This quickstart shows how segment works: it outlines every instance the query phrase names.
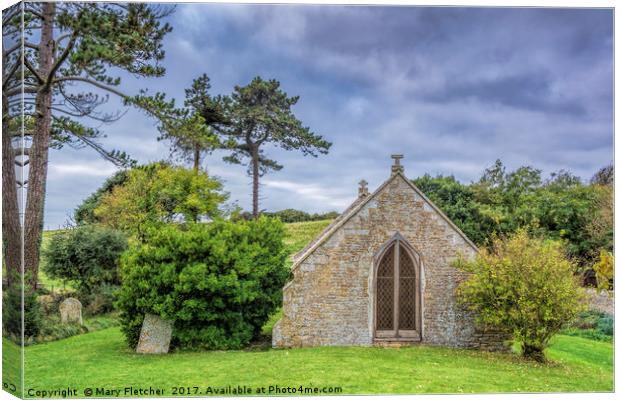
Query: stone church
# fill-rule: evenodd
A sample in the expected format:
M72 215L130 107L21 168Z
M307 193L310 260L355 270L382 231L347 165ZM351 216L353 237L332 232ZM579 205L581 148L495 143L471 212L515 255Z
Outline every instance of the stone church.
M284 288L283 316L273 327L273 347L284 347L370 345L422 343L460 347L474 347L492 350L501 348L504 337L494 332L487 332L476 327L471 314L463 310L456 302L455 289L466 274L452 267L451 263L460 254L466 257L475 256L477 249L461 230L406 177L400 161L402 155L393 155L394 163L391 168L391 176L373 193L368 192L365 181L360 182L358 198L312 242L295 256L292 268L293 278Z

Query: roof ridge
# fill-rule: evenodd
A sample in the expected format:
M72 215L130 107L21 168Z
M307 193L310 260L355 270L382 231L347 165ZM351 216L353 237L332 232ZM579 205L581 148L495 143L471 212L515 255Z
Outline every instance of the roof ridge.
M321 240L322 237L329 231L351 211L363 198L358 197L345 210L328 225L309 243L302 249L293 255L293 259L294 261L302 255L307 251L316 243Z
M398 175L406 179L401 173L396 173L392 175L377 188L373 193L368 195L363 198L358 198L336 219L327 227L322 231L320 235L301 251L295 254L293 264L291 268L293 272L301 262L306 258L325 240L330 237L333 232L341 226L352 216L367 203L389 183Z
M402 171L398 171L394 173L375 190L370 194L362 198L358 197L345 211L321 232L316 238L300 251L294 255L291 271L294 271L301 263L305 259L320 245L327 239L341 226L350 218L354 215L366 204L394 179L399 176L427 203L438 213L440 217L446 221L450 227L456 231L464 240L469 245L477 252L478 248L452 220L437 206L410 180L406 177Z

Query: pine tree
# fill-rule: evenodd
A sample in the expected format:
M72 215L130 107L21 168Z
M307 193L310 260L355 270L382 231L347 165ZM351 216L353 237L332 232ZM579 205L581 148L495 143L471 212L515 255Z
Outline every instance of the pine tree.
M185 90L185 109L179 110L179 118L164 121L160 129L161 134L158 140L167 140L171 142L171 156L178 155L180 159L191 162L195 173L199 171L203 156L222 145L215 127L227 124L223 113L222 96L213 97L208 93L211 88L209 76L204 74L192 81L192 86Z
M328 152L331 143L310 131L309 127L304 127L301 121L295 117L291 109L299 100L299 96L290 97L280 89L280 83L274 79L266 81L259 77L255 77L247 86L242 87L236 86L232 95L223 101L225 109L226 119L229 125L220 130L228 138L226 146L234 152L223 159L227 162L241 164L244 159L248 159L248 172L252 179L252 191L253 201L252 208L253 216L257 219L259 211L259 178L269 171L282 169L282 165L266 156L262 147L266 142L287 150L299 150L305 155L317 156Z
M49 149L66 146L94 148L104 158L122 166L131 164L132 160L123 152L103 148L96 139L102 135L100 131L85 124L86 119L94 120L98 124L111 122L119 118L121 114L104 114L97 109L108 100L109 95L121 96L125 105L135 105L145 110L150 115L163 119L174 105L159 94L150 96L144 91L134 97L120 91L121 79L110 72L117 68L138 77L160 77L166 72L160 63L164 56L162 40L172 28L161 20L172 12L171 8L138 3L105 3L23 2L3 11L3 128L7 128L23 117L33 119L32 129L24 133L32 140L29 149L13 150L10 142L21 133L19 129L3 129L3 216L8 222L3 223L5 256L8 271L16 271L20 265L21 231L17 203L17 185L27 188L24 221L24 269L32 286L36 285L42 227ZM28 163L28 176L23 183L15 178L15 162L19 165ZM29 158L16 160L22 153Z

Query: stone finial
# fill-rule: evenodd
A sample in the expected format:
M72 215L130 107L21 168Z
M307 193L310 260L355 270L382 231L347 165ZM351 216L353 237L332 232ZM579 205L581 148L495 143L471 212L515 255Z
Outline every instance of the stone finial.
M359 183L358 193L358 197L365 197L369 194L367 184L368 186L368 182L366 180L362 179Z
M392 154L390 158L394 159L394 163L391 168L392 175L396 174L397 173L403 173L404 169L402 165L400 164L400 160L405 157L401 154Z

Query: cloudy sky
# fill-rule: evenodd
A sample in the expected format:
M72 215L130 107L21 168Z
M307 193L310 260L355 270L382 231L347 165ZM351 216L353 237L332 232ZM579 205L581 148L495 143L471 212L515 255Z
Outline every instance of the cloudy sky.
M229 94L236 84L246 85L255 75L279 80L287 94L301 96L293 112L314 131L334 143L329 154L315 159L269 147L267 153L285 165L283 170L267 175L262 182L262 209L298 208L313 212L344 209L356 196L358 180L366 178L372 191L389 175L390 153L404 153L405 173L412 178L426 173L453 175L465 183L475 179L499 157L510 169L527 164L541 169L546 174L564 168L586 179L613 158L612 14L610 10L565 9L455 8L183 4L168 19L174 29L165 40L167 74L164 78L136 79L122 74L125 91L135 93L141 88L164 92L182 102L184 88L201 73L210 75L214 94ZM45 225L52 229L62 225L74 208L116 170L89 149L51 151ZM167 142L158 142L154 122L136 110L129 110L120 121L100 127L108 136L102 141L109 147L124 150L142 163L168 158ZM222 152L216 152L205 161L208 172L221 178L234 201L247 210L251 203L250 180L244 167L222 163ZM112 101L107 106L111 111L123 107Z

